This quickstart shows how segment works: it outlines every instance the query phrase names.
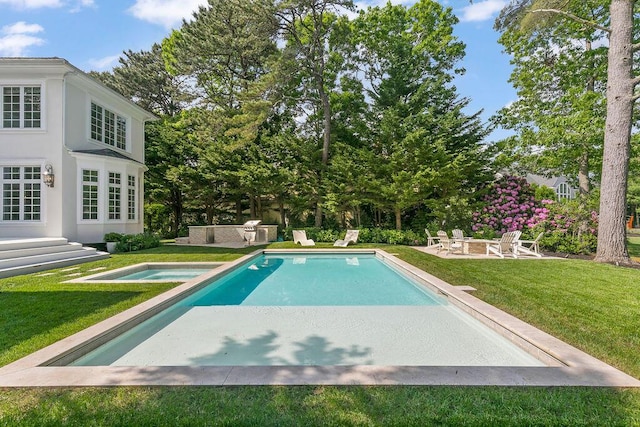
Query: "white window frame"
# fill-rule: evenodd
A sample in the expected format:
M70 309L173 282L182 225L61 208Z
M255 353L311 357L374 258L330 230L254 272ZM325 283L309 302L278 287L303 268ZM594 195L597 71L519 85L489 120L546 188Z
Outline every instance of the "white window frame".
M107 219L110 221L122 221L122 173L118 172L108 171L108 188Z
M42 179L43 166L40 164L2 164L0 167L0 196L2 208L0 215L0 223L8 225L12 224L33 223L39 224L44 222L44 186ZM18 191L15 205L9 205L17 207L18 219L5 219L5 191ZM11 177L5 179L5 168L13 168L17 169L17 178ZM37 178L26 178L27 168L37 168ZM27 193L37 191L37 196L31 195L32 203L27 204ZM26 218L26 217L37 213L38 219ZM5 189L7 185L16 186L16 189ZM37 209L27 212L29 207ZM34 198L37 202L33 203ZM32 169L31 173L34 173Z
M45 129L45 86L42 81L32 82L20 82L0 81L0 130L9 131L41 131ZM20 88L19 99L19 126L15 127L11 126L5 127L5 105L4 98L5 88ZM40 89L39 100L39 126L35 127L36 126L25 127L26 120L34 120L33 118L29 119L25 118L26 114L25 107L25 88L34 88L36 87ZM33 110L29 112L34 112Z
M130 120L125 116L95 100L90 100L89 107L89 139L116 149L128 152L131 150L131 139L129 131L130 125Z
M138 217L137 200L137 180L138 182L137 175L127 174L127 220L133 222L137 222Z
M567 199L571 199L571 188L567 182L562 182L557 185L556 191L557 199L560 200Z
M101 221L101 195L100 186L101 172L99 168L83 167L79 168L80 180L80 202L79 206L80 210L80 221L85 222L91 222L93 223ZM93 207L92 201L94 197L85 198L85 190L87 186L90 187L95 187L95 196L96 217L92 218L91 208ZM92 176L95 171L96 180L85 180L85 171L90 172ZM89 208L88 215L85 219L85 206ZM94 191L90 188L88 190L91 195ZM86 206L85 204L85 200L90 201Z

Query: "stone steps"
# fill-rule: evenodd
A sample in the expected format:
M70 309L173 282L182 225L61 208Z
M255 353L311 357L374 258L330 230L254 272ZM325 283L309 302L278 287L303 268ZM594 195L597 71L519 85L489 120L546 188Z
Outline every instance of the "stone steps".
M67 266L85 262L108 258L109 254L90 247L83 247L80 243L70 242L65 238L58 238L0 239L0 278L8 277Z

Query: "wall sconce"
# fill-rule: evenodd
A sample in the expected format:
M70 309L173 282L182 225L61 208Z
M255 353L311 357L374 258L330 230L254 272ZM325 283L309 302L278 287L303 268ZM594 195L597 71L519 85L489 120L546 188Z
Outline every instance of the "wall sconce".
M45 170L43 174L43 180L45 184L49 187L54 187L54 183L55 177L52 166L48 164L44 166Z

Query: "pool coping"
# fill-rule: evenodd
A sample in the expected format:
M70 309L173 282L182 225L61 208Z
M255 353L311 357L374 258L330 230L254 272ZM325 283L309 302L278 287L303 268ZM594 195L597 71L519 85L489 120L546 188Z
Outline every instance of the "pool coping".
M116 269L93 274L92 275L75 278L62 283L114 283L166 283L185 282L189 280L200 279L205 273L203 273L190 279L163 279L159 280L155 279L129 279L125 280L111 279L109 277L116 277L125 273L133 273L153 268L165 268L169 267L188 268L209 268L213 269L221 266L227 264L227 262L145 262L134 264Z
M460 385L475 386L488 385L511 386L585 386L640 387L640 381L570 345L480 300L467 292L464 287L453 286L379 249L355 250L351 249L275 250L260 249L186 282L166 292L0 368L0 387L118 386L123 385L338 385ZM416 280L446 297L449 301L495 329L497 324L502 333L520 345L534 351L538 356L555 365L547 367L381 366L364 365L352 366L159 366L134 367L112 366L54 366L84 348L90 349L126 329L145 320L188 294L202 287L204 282L230 271L236 266L262 254L285 253L331 253L373 254L407 272Z

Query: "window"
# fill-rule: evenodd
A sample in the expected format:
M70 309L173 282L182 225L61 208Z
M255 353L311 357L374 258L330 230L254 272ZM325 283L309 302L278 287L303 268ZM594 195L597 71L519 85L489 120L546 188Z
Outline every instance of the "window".
M125 150L127 146L126 139L126 119L107 109L99 105L91 102L91 118L90 135L91 139Z
M571 198L571 194L569 185L565 182L563 182L558 185L556 189L556 192L558 200L565 199L569 199Z
M136 180L135 176L128 175L128 183L127 187L128 193L128 220L136 220Z
M91 138L98 141L103 141L103 108L93 103L91 105Z
M98 220L98 171L94 170L82 169L82 218L85 220Z
M119 173L109 172L108 204L108 218L111 220L117 220L121 219L121 174Z
M2 86L2 128L13 128L18 129L41 128L41 86Z
M2 168L2 221L41 221L41 168L38 166L11 166Z

